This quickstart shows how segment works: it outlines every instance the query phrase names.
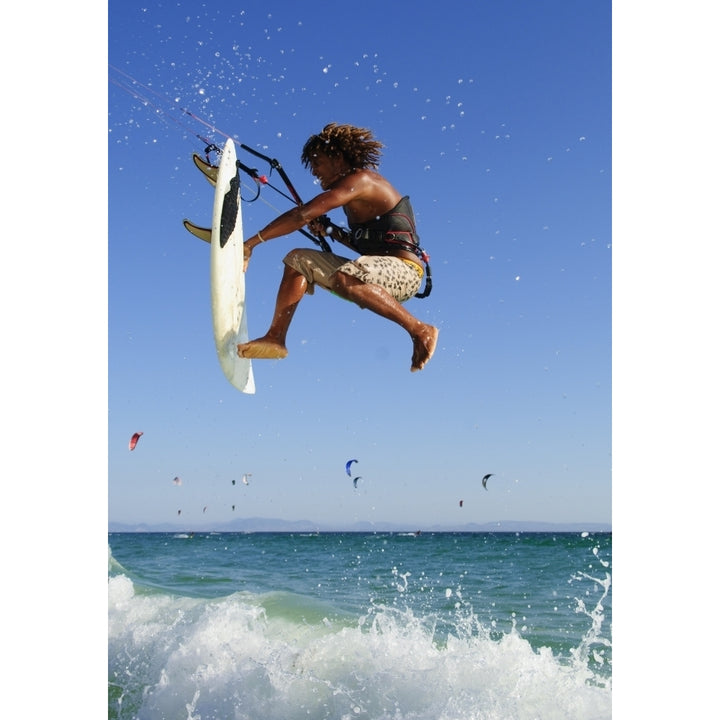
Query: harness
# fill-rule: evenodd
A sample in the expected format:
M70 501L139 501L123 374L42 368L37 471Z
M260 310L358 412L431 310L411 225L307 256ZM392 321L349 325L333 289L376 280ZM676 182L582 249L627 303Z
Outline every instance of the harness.
M351 222L348 240L355 250L362 255L388 255L393 254L393 250L400 249L413 254L419 258L424 265L426 274L425 289L422 293L417 293L414 297L423 298L429 295L432 287L431 270L429 264L429 256L420 246L415 224L414 215L408 196L404 196L393 209L374 220L361 224Z

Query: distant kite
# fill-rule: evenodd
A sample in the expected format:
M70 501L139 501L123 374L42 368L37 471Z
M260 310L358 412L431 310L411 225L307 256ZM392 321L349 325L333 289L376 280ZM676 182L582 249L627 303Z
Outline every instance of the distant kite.
M356 489L357 487L357 483L360 478L361 480L361 476L356 476L358 477L353 478L353 484Z
M235 505L232 505L232 511L235 511Z
M205 513L207 509L207 507L206 505L203 509L203 513Z
M134 450L137 444L139 439L143 434L143 432L137 432L132 435L132 436L129 442L129 449L130 451Z
M248 478L252 476L252 473L247 473L242 476L242 481L245 485L249 485L249 481Z
M232 485L234 486L236 483L235 479L232 480Z
M352 459L348 460L345 466L346 471L347 475L351 477L351 472L350 468L352 463L356 463L359 461L356 459Z
M493 473L490 473L485 475L482 479L482 483L483 487L487 490L487 482L490 477L494 475Z
M459 502L459 507L463 507L463 502L465 501L461 500Z
M180 509L177 511L178 517L181 513L181 510Z
M177 486L178 486L182 485L182 481L179 477L175 477L173 480L173 484Z

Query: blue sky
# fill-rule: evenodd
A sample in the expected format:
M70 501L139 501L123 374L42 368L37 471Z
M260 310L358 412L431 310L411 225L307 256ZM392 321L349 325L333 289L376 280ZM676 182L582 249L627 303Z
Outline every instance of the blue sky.
M181 522L188 525L257 516L335 523L391 521L412 527L436 523L523 520L558 522L611 521L611 21L608 2L445 3L443 14L369 2L348 32L333 32L333 4L270 1L227 10L225 3L109 3L108 239L109 341L108 491L110 521L139 523ZM323 292L304 298L290 331L286 361L255 361L256 396L242 395L226 382L217 361L211 334L208 248L182 229L183 217L208 226L213 191L189 161L191 153L205 149L197 134L222 144L225 134L279 159L304 199L320 191L298 159L305 139L332 120L370 127L385 146L381 170L414 204L423 245L430 254L434 288L429 298L408 302L411 312L441 328L438 349L425 371L410 374L411 343L402 329ZM286 251L310 242L297 233L260 248L246 277L250 336L262 335L269 321ZM260 201L242 205L246 234L256 231L291 204L266 187ZM352 456L363 479L355 490L343 469ZM145 433L132 454L126 443L135 430ZM127 91L133 87L153 103L145 106ZM487 472L495 473L485 492L479 480ZM231 485L249 471L251 486ZM130 85L124 73L146 86Z

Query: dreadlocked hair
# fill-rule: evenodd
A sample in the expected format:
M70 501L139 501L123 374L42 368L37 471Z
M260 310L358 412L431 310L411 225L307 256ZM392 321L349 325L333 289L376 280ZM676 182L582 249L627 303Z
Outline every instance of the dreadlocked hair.
M328 123L321 132L310 137L304 145L301 157L304 167L308 168L314 155L321 152L329 157L343 156L351 168L378 168L383 143L373 139L371 130L346 124Z

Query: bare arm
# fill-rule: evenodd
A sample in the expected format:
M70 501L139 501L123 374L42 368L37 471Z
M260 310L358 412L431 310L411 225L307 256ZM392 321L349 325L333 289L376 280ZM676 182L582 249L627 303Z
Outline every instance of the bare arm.
M336 186L321 193L308 202L287 211L273 220L258 233L247 239L244 244L245 248L246 260L251 256L253 248L262 242L289 234L307 225L317 218L333 210L344 206L359 197L358 183L350 182L350 178L343 178Z
M284 213L272 221L258 233L250 237L245 243L245 253L246 265L254 247L262 242L279 237L300 229L305 225L335 209L342 207L350 222L362 222L383 214L396 205L400 198L399 193L379 174L365 170L352 172L341 178L330 188L321 193L308 202ZM339 233L328 233L346 247L352 248L347 237ZM318 227L316 223L310 226L317 233Z

